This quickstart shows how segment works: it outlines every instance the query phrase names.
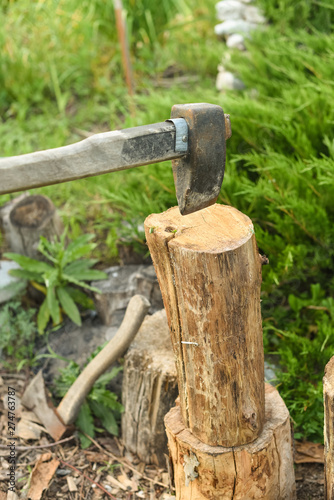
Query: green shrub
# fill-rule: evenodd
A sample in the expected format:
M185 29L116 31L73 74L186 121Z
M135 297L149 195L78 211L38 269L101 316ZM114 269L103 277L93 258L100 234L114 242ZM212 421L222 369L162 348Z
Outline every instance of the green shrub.
M34 318L36 311L33 309L23 309L21 303L17 301L12 301L2 306L0 310L0 351L2 352L1 361L5 366L20 371L23 366L30 366L34 365L34 343L37 330Z

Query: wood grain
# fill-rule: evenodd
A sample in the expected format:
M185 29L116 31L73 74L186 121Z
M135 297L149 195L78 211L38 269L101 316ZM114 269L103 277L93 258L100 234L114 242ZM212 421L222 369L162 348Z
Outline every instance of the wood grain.
M174 467L174 476L177 500L291 500L295 499L295 485L289 413L277 390L266 383L265 392L265 423L261 435L252 443L238 447L228 447L210 446L197 439L184 425L179 407L172 408L165 418L165 422L169 448ZM189 463L190 459L194 466L189 480Z
M161 214L152 214L145 221L146 236L161 289L170 329L177 368L181 411L185 426L200 440L210 445L230 446L241 445L255 440L261 432L264 420L264 366L260 304L261 266L251 220L232 207L215 205L190 215L181 216L177 206Z
M325 447L324 451L325 463L325 500L334 500L334 355L327 364L325 370L325 375L323 379L324 409L325 409L324 428L324 443Z
M164 418L166 414L174 405L178 394L176 370L173 353L165 311L161 310L151 316L147 316L129 349L125 357L124 364L122 394L122 402L125 410L122 416L122 439L126 449L137 455L144 463L157 465L161 467L166 467L166 454L168 457L167 438L164 426Z

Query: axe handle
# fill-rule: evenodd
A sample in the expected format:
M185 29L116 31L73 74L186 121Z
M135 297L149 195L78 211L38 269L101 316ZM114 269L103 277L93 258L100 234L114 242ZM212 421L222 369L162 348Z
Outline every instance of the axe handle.
M94 135L80 142L68 146L0 159L0 194L14 192L88 177L178 158L184 156L185 152L175 152L175 140L176 128L172 122L162 122L154 124Z
M102 350L85 368L70 388L60 403L57 409L57 413L61 418L64 424L68 425L74 422L79 412L81 405L97 379L104 373L106 369L122 355L126 351L139 329L148 311L150 304L148 300L143 296L139 295L135 295L129 302L123 321L119 329L116 334Z

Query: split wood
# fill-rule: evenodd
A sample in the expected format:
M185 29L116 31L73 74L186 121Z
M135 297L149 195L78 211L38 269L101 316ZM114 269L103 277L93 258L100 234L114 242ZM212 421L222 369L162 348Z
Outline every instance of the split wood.
M248 217L232 207L219 205L215 205L190 215L181 216L177 207L172 208L163 213L149 215L145 222L146 237L158 278L167 315L177 367L181 411L185 425L198 439L212 446L238 446L251 442L260 435L264 422L264 360L260 303L261 275L261 262L256 243L252 222Z

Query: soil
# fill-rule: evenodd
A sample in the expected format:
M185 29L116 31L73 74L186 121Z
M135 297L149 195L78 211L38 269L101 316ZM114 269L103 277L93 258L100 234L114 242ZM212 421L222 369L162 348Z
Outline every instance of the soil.
M82 450L76 432L67 438L65 442L55 445L50 437L42 431L40 438L34 441L17 438L15 442L17 463L16 478L17 497L11 497L16 499L27 498L27 493L32 484L37 488L46 488L43 494L37 498L52 500L59 499L78 500L82 499L93 500L112 498L129 500L146 499L172 500L174 498L167 469L141 463L138 458L124 450L120 440L105 433L99 434L88 449ZM0 373L0 434L1 438L0 453L0 500L7 499L7 475L9 470L7 445L9 441L7 410L5 406L8 387L15 387L17 397L16 426L21 413L20 400L29 378L29 374L15 374L7 373L2 369ZM324 499L324 478L323 463L302 463L295 466L297 493L297 500ZM40 480L41 474L46 482ZM49 471L50 478L45 480Z

